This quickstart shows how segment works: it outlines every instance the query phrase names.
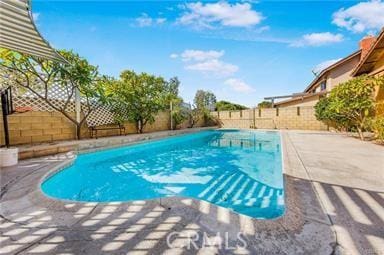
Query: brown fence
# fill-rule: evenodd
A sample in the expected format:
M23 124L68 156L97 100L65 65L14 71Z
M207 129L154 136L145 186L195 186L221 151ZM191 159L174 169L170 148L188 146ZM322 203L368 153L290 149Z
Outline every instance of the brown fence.
M310 130L328 130L327 126L323 123L317 120L315 116L315 109L311 106L303 106L301 107L271 108L256 108L239 111L229 111L211 112L211 114L219 119L222 127L227 128L248 128L271 129L287 129Z

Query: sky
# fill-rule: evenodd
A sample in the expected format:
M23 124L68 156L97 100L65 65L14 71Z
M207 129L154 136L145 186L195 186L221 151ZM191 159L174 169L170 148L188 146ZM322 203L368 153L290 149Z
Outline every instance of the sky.
M357 50L360 39L369 34L377 34L384 25L384 0L364 1L288 1L284 0L254 1L141 1L119 0L113 1L91 0L80 1L70 0L32 0L32 11L35 22L42 35L57 49L72 49L91 63L98 66L101 74L118 77L122 70L131 70L163 76L167 79L177 76L181 82L180 93L186 102L192 102L197 89L211 90L219 100L225 100L253 107L265 97L302 92L320 70Z

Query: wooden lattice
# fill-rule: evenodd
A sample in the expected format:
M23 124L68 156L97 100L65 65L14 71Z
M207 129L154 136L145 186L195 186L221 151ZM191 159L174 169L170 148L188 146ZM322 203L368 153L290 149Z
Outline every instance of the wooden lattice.
M75 112L75 93L57 84L56 84L49 87L47 95L51 104L56 107L53 107L47 103L45 99L44 88L34 88L35 90L41 97L30 91L16 86L12 86L13 96L13 104L15 109L27 107L33 111L53 112L57 110L54 108L63 109L67 112ZM115 115L112 110L111 106L103 105L96 101L91 99L89 104L90 104L92 111L87 117L86 121L88 126L97 126L115 123ZM81 112L86 116L89 110L86 98L80 98L81 106Z

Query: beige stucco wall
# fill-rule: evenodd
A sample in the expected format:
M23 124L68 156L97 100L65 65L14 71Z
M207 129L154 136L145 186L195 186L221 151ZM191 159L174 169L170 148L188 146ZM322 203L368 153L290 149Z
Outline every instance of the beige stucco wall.
M326 90L329 92L338 85L351 79L352 78L351 74L360 61L360 55L357 55L340 65L325 73L319 81L310 91L320 92L321 81L327 80ZM310 106L314 106L318 101L320 97L318 95L313 97L309 97L305 99L301 100L288 101L284 103L278 104L278 107Z
M376 109L376 114L380 116L384 116L384 88L377 87L375 91ZM368 75L384 76L384 55L380 60L376 62L374 67L370 74Z
M331 70L327 76L327 91L329 91L341 83L345 82L351 79L351 74L352 72L358 64L360 60L360 55L354 57L346 62L338 66Z
M328 92L341 83L345 82L352 78L351 74L358 64L360 60L360 54L359 54L339 65L335 67L329 71L324 73L317 83L309 90L312 91L320 92L320 90L321 82L325 80L327 81L327 89L326 89Z
M314 106L319 100L319 95L315 95L317 96L313 96L302 99L294 100L296 101L283 102L275 106L278 107L291 107L296 106L294 107L301 106Z
M321 122L316 120L314 107L310 106L306 106L302 107L296 107L274 108L258 109L258 108L240 111L228 111L212 112L211 114L219 119L222 127L227 128L248 128L271 129L288 129L311 130L327 130L327 126Z

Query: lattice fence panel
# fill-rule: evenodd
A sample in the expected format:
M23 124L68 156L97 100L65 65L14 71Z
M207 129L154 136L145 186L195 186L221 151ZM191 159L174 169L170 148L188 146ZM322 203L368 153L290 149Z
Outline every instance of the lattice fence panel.
M38 87L34 88L34 89L38 95L26 89L15 86L12 87L13 103L15 108L22 107L30 107L34 111L45 111L52 112L57 110L53 107L60 109L65 109L66 112L75 112L75 97L74 92L56 84L49 87L46 96L43 87ZM49 98L49 101L54 107L49 104L43 99L45 97Z
M15 109L25 107L29 107L33 111L41 111L52 112L57 111L47 103L39 98L28 97L18 96L14 96L13 99L13 104ZM66 108L66 112L75 112L75 106L74 102L70 102ZM61 101L57 100L53 101L54 105L62 105L65 104Z
M88 116L86 120L88 126L90 127L94 127L103 125L112 124L116 122L115 119L115 115L112 111L112 107L103 105L97 106L95 102L93 105L93 109L94 109Z
M29 91L15 86L12 87L13 99L13 105L15 109L24 107L28 107L33 111L41 111L52 112L56 111L55 107L59 109L65 109L66 112L75 112L75 93L59 85L53 85L48 90L47 96L53 107L47 103L44 99ZM97 126L111 124L115 123L115 115L112 110L113 107L101 104L91 99L90 103L92 111L87 117L86 122L88 126ZM81 112L85 115L89 112L89 108L85 98L81 98ZM44 92L44 88L36 88L36 92L43 97L45 97Z

